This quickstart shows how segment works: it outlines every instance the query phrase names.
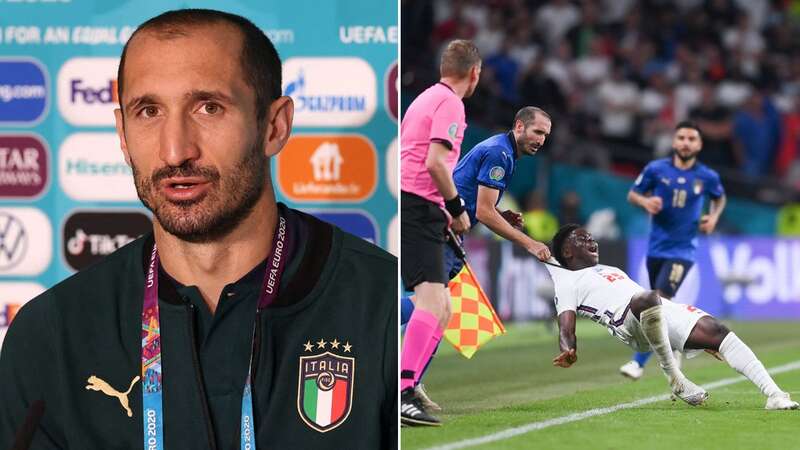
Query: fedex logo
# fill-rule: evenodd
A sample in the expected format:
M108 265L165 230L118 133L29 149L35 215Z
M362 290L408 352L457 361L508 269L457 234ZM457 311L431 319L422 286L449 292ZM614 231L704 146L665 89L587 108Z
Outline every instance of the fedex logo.
M113 110L118 106L117 85L116 77L119 62L119 58L71 58L60 69L57 81L58 103L61 114L69 124L80 126L113 126L115 122Z
M30 300L45 291L45 288L37 283L25 282L0 282L0 344L2 344L4 337L9 326L22 306Z
M87 104L101 103L106 104L111 103L118 104L117 87L117 79L110 80L104 85L96 88L90 85L82 78L71 80L70 85L70 102L75 103L81 101Z

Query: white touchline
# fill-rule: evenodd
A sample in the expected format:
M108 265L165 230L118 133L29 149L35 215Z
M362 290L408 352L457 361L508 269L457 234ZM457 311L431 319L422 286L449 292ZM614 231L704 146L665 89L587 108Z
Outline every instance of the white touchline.
M511 428L495 433L476 438L467 439L439 446L431 447L425 450L456 450L508 439L513 437L553 426L560 425L610 413L620 410L634 408L659 401L667 400L670 394L665 394L607 407L593 409L577 413ZM743 375L720 380L703 385L702 387L709 390L747 380ZM774 375L793 370L800 369L800 360L772 368L768 370L769 374Z

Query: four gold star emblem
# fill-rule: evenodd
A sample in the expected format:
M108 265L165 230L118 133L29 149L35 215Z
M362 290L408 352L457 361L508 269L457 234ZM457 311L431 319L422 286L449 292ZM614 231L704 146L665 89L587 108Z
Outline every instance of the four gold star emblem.
M343 344L335 338L331 341L327 342L321 337L320 340L313 343L309 340L303 345L305 351L313 351L315 343L317 349L325 349L326 345L330 344L331 349L339 349L341 345L344 352L350 353L352 346L348 341Z

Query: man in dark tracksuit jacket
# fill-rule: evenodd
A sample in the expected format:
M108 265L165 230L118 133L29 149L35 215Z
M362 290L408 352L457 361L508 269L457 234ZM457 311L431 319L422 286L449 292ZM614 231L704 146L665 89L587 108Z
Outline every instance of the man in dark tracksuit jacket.
M397 336L395 293L385 287L396 285L396 259L382 250L313 217L290 210L298 219L303 242L287 267L276 302L259 315L254 366L254 403L259 449L384 449L397 447ZM129 389L132 379L141 373L140 346L142 296L146 264L153 241L152 233L133 242L92 267L74 275L22 307L5 339L0 362L0 448L8 449L32 402L44 398L44 416L33 440L33 449L142 449L142 383L136 382L125 398L133 415L129 417L118 398L86 388L89 377L97 377L122 394ZM239 449L239 415L248 362L257 295L265 268L263 262L240 280L227 286L215 314L211 315L195 287L176 286L174 282L159 285L163 345L165 449ZM326 353L353 358L352 404L348 415L334 429L322 433L298 404L301 358Z
M259 28L240 16L209 10L171 10L140 25L125 45L119 67L116 121L121 149L132 170L138 196L153 213L153 232L122 248L104 260L55 286L23 307L9 329L0 356L0 448L95 450L122 449L172 450L295 449L389 449L397 447L397 259L373 245L277 203L271 181L270 159L283 149L292 131L293 100L281 94L281 62L273 45Z

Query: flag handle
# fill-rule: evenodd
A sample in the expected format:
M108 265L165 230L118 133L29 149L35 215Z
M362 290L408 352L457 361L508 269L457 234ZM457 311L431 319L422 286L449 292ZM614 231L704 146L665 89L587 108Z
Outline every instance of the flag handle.
M466 254L465 250L462 245L460 241L451 228L447 228L447 243L459 259L465 262Z

